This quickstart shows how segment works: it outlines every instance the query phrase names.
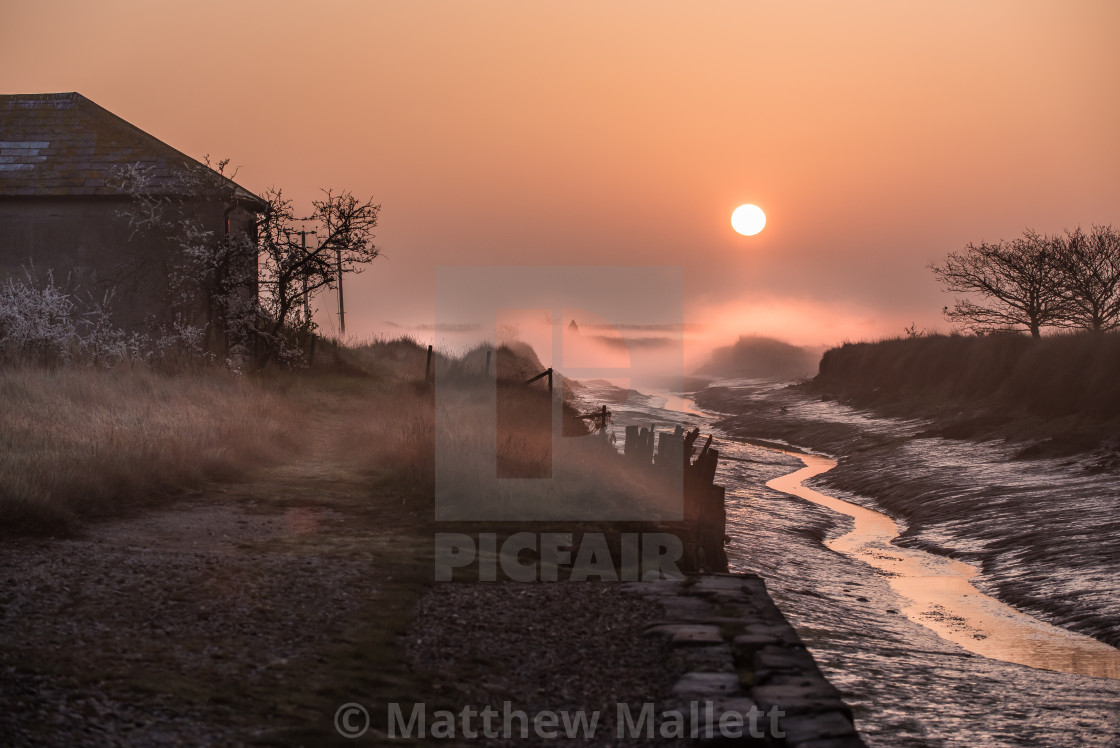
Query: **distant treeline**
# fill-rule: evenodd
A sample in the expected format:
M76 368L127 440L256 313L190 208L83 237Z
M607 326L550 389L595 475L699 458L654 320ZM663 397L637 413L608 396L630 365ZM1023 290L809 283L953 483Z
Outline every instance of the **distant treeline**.
M1012 416L1031 416L1047 420L1067 418L1086 425L1120 427L1120 332L1103 334L1067 334L1034 339L1024 335L1004 334L983 336L933 335L843 345L825 352L812 387L862 406L946 410L963 404Z

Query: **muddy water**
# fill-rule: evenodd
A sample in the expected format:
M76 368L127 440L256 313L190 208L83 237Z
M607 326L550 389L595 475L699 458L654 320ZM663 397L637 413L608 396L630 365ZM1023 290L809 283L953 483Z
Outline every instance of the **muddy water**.
M856 527L853 517L766 485L772 481L798 472L806 467L799 457L739 440L710 426L717 418L687 400L633 395L624 403L611 405L619 441L625 425L656 423L662 430L679 423L712 432L721 455L717 481L727 487L729 554L732 570L762 574L774 599L797 629L831 682L839 688L854 711L859 732L871 746L1120 746L1120 681L1026 666L976 653L925 625L940 616L950 628L960 616L948 607L925 620L907 607L916 604L892 584L896 577L833 545ZM947 546L961 539L939 529L938 541ZM610 393L591 391L588 402L607 402ZM954 470L966 456L953 459ZM1020 565L1019 559L1008 559L1008 565ZM883 526L883 534L898 532Z
M889 516L825 494L804 485L804 481L834 468L837 461L819 455L797 454L806 467L769 481L767 487L810 501L854 520L850 532L825 543L831 549L859 560L885 573L892 589L908 601L901 610L909 618L926 626L938 635L977 655L1036 668L1096 677L1120 678L1120 650L1088 637L1043 622L980 592L970 581L978 570L969 564L918 550L897 547L890 542L900 534L899 524Z

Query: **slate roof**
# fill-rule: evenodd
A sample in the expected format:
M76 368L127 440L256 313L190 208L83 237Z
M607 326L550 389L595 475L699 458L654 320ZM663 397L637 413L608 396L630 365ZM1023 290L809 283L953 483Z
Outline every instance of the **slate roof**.
M178 169L203 165L79 94L73 93L0 95L0 196L55 196L124 195L124 191L114 184L112 167L139 163L150 170L153 193L175 194L178 184L173 175ZM253 208L263 209L265 204L259 197L230 181L236 196Z

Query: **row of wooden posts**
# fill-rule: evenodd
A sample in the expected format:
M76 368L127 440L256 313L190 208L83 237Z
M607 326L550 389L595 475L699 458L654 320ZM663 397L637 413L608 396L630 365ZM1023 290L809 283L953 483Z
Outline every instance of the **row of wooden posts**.
M653 425L648 428L628 424L625 431L624 457L639 464L664 473L667 480L681 480L684 504L681 527L685 546L685 565L695 570L727 571L725 487L713 484L720 452L713 448L711 434L693 461L700 432L698 428L688 432L678 425L673 432L657 433ZM657 445L656 454L654 450L655 433Z

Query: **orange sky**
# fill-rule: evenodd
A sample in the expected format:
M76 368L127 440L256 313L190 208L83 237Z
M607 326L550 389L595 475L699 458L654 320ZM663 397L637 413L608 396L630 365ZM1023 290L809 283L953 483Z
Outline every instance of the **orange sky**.
M908 324L949 329L938 312L947 301L924 267L967 242L1013 236L1029 226L1045 233L1093 223L1120 223L1120 4L1109 2L702 2L362 2L284 3L7 2L0 12L0 93L77 91L190 155L231 158L248 189L281 186L305 205L320 187L348 188L383 202L379 240L386 256L347 287L348 331L359 337L431 320L435 267L450 264L682 265L687 322L708 324L707 343L729 342L739 333L770 333L810 345L900 332ZM762 205L770 220L762 235L741 238L729 226L730 212L743 201ZM329 331L338 322L325 313L319 321Z

